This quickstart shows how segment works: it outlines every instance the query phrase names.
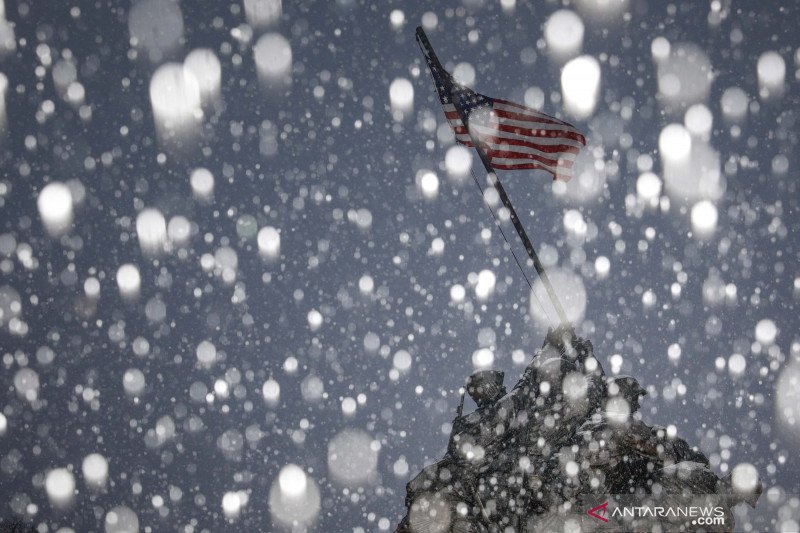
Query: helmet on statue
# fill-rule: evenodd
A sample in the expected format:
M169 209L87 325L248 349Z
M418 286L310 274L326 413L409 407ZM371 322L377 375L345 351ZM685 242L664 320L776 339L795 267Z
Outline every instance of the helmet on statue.
M480 408L494 403L502 397L507 392L503 384L504 376L504 372L492 370L486 370L473 373L468 379L466 389L470 396Z
M642 387L636 379L631 376L623 375L619 375L608 379L608 394L611 396L619 396L623 398L629 403L631 414L640 408L640 398L648 394L646 390Z

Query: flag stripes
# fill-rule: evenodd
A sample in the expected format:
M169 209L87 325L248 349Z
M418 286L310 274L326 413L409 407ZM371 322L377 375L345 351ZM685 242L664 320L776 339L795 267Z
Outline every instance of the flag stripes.
M469 112L467 119L473 135L481 144L491 162L496 168L505 170L526 169L540 169L550 172L556 179L567 181L572 177L575 158L585 144L585 138L570 124L527 107L504 100L490 98L476 93L465 87L453 87L460 101L474 104L465 106ZM453 102L443 102L445 114L458 142L466 146L472 146L470 131L464 125Z

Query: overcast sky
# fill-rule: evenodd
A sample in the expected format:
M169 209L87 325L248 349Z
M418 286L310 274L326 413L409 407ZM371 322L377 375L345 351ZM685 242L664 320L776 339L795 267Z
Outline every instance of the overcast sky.
M19 516L43 530L139 531L268 531L294 519L316 531L392 530L404 512L405 483L443 454L463 382L476 368L504 369L509 389L541 343L552 313L537 285L531 295L468 172L481 170L478 158L455 146L413 36L423 24L444 66L480 93L515 100L571 122L588 137L573 180L564 188L540 170L500 174L581 336L590 339L606 372L632 374L650 391L641 409L648 424L675 425L680 436L701 448L720 477L743 462L756 466L767 491L750 517L758 530L789 528L799 522L796 451L800 437L798 274L798 11L794 3L592 1L564 5L554 1L370 2L207 2L140 0L135 2L7 3L0 36L4 80L0 248L0 342L3 368L0 407L0 518Z

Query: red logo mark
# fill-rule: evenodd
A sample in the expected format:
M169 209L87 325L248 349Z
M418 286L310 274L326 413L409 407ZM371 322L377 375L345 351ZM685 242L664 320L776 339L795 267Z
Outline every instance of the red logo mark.
M592 517L602 521L606 523L610 520L604 516L602 516L607 514L607 510L608 502L605 502L587 511L587 514Z

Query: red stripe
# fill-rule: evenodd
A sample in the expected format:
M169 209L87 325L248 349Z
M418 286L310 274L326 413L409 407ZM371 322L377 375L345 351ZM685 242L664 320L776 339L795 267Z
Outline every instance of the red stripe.
M517 165L518 164L511 165L492 163L493 168L499 170L508 170L531 169L539 169L544 170L552 175L556 175L552 170L542 165L535 163L528 163Z
M539 111L517 103L503 99L493 99L497 102L517 108L531 113L540 114L544 114Z
M585 140L584 136L575 130L574 127L557 119L553 119L549 121L542 120L532 121L526 117L521 118L513 113L496 110L498 117L509 118L516 120L522 120L530 122L537 122L546 124L550 124L573 128L571 131L557 130L550 130L546 128L539 128L531 129L505 124L498 124L498 128L502 131L537 137L551 137L549 138L561 137L568 138L585 145ZM445 112L447 119L457 119L461 122L457 110L450 112ZM457 133L466 133L466 129L462 131L457 131ZM463 126L458 127L463 129Z
M574 145L562 144L555 145L539 144L534 142L508 138L503 137L499 139L494 140L495 144L513 146L521 146L535 149L543 152L552 153L570 153L577 154L580 152L580 148Z
M549 168L540 164L535 162L531 162L523 164L515 164L511 165L494 163L493 161L493 168L500 170L508 170L531 169L538 169L545 170L556 178L556 174Z
M533 129L523 128L516 126L501 125L497 126L500 131L533 137L554 138L560 138L571 139L585 146L585 137L576 131L565 131L541 129Z
M575 127L571 124L546 114L536 110L520 104L506 100L502 99L495 99L495 101L521 110L525 112L536 116L548 118L558 122L560 124L575 129Z
M478 134L482 141L498 145L517 146L526 147L549 153L569 153L578 154L580 151L580 147L572 144L544 144L526 140L522 140L508 137L502 137L490 136L482 134ZM456 134L467 135L466 131L457 131Z
M512 142L507 143L504 141L498 144L502 146L506 144L533 148L543 152L557 154L573 154L577 155L580 151L578 147L566 145L556 145L552 146L544 145L537 145L524 141L512 140ZM526 157L534 154L529 154L512 150L502 150L489 148L489 151L520 154L520 157L528 158ZM467 141L457 141L461 144L471 147L473 146L471 142ZM573 161L565 159L571 163ZM543 158L545 156L538 156Z
M515 126L500 125L495 128L501 132L513 133L533 138L558 138L569 139L585 145L585 137L576 131L564 131L541 129L532 129L522 128ZM459 126L454 129L456 134L468 134L467 129L463 126ZM505 140L501 133L497 138Z
M553 167L559 166L559 159L551 159L534 154L525 154L518 152L499 150L489 150L487 154L492 158L502 158L526 160L534 160ZM574 162L571 160L562 160L560 165L566 168L571 168Z
M552 117L547 116L545 117L540 117L510 112L494 108L494 112L500 117L523 121L549 124L570 127L572 126Z
M530 169L543 170L552 176L554 181L561 180L559 181L569 182L573 176L566 174L552 171L551 169L535 163L528 163L519 165L515 164L511 165L492 163L495 170L519 170Z
M492 110L498 117L509 118L509 119L555 125L567 127L573 127L553 117L547 115L541 114L539 116L516 113L493 108ZM457 111L449 111L444 113L448 119L461 119Z

